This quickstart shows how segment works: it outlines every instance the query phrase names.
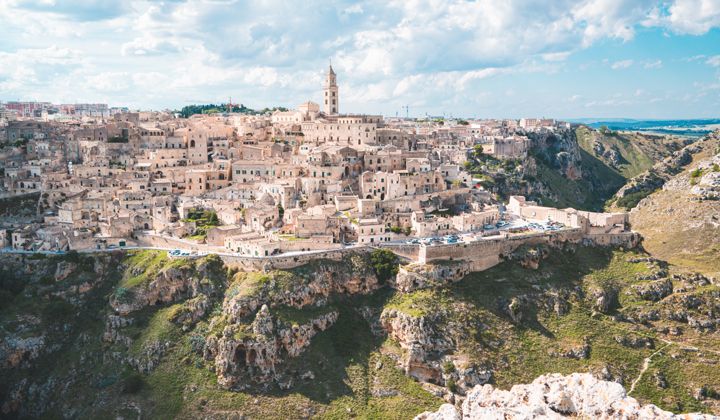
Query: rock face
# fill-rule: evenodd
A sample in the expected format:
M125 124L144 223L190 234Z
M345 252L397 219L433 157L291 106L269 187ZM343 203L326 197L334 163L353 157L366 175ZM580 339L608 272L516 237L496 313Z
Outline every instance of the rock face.
M459 281L471 272L469 265L458 262L444 265L424 264L411 264L407 266L401 266L394 282L393 287L402 292L410 292L416 290L440 286L447 283Z
M380 285L376 275L360 255L353 255L344 260L342 264L332 262L327 264L317 264L314 271L306 275L298 274L292 275L287 272L274 272L266 273L260 282L256 278L253 285L249 285L251 279L246 278L240 281L240 287L244 290L252 288L251 292L241 292L228 294L223 305L223 311L230 316L233 322L254 312L264 303L268 303L271 307L279 305L285 305L297 308L324 302L333 293L352 295L357 294L366 294L378 289Z
M31 361L35 359L40 355L46 344L44 336L30 337L24 338L13 336L5 336L0 341L0 368L8 368L25 367L29 366Z
M218 260L213 259L200 262L197 267L190 265L177 267L172 265L160 271L149 283L134 287L130 290L125 290L122 295L116 292L109 301L111 306L119 315L125 315L151 305L165 304L179 301L183 299L192 298L202 294L208 296L218 293L221 289L220 278L215 270L218 264L223 264Z
M558 130L555 132L538 132L526 133L531 140L532 146L540 150L546 151L546 159L554 164L566 178L573 180L581 179L583 175L581 164L581 159L580 148L573 130Z
M257 382L265 382L272 379L280 379L278 368L287 357L297 357L309 344L313 336L333 325L338 317L338 311L331 311L313 318L300 325L284 323L273 318L267 305L263 305L256 315L251 327L251 332L236 331L233 324L226 326L221 337L211 336L207 338L204 353L206 359L214 359L219 384L227 388L241 388L243 379L249 378Z
M672 177L682 171L685 166L692 162L692 156L702 150L717 133L712 133L707 137L699 141L686 146L655 165L650 169L633 178L615 194L619 199L634 193L643 193L648 194L663 187Z
M551 374L540 376L530 384L517 385L508 391L496 389L489 385L476 386L467 396L460 412L453 405L445 404L436 412L426 412L417 416L415 420L496 419L500 420L541 418L552 419L576 418L611 419L717 419L715 416L697 414L687 415L678 415L662 410L654 405L642 405L632 397L628 397L623 387L618 383L599 380L588 374L575 373L570 375Z
M441 364L439 360L440 356L454 347L448 337L441 334L434 328L442 314L435 314L416 317L395 309L385 309L380 317L380 323L389 336L398 342L406 352L401 365L406 374L413 377L422 382L428 382L444 386Z
M639 296L643 299L656 302L673 293L673 286L672 281L668 278L666 278L635 286L635 290Z

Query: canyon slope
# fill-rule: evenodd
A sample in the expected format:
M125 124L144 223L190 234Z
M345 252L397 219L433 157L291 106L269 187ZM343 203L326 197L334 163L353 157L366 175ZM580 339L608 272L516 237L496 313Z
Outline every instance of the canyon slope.
M629 185L645 196L630 213L632 228L643 235L645 248L651 253L672 263L690 270L698 270L717 276L720 272L720 198L720 131L709 136L701 143L690 146L693 150L683 161L683 165L665 165L668 169L657 168L653 173L664 175L654 177L656 182L647 182L650 176L642 177Z
M442 403L460 404L477 385L491 384L503 390L551 372L566 374L583 372L624 385L632 398L675 412L720 412L720 375L706 366L720 362L718 288L712 278L679 270L640 251L566 245L558 248L536 247L518 250L501 264L485 272L464 274L451 262L425 266L403 266L397 274L384 269L396 263L393 254L383 251L349 253L338 260L318 260L292 269L263 272L237 272L214 255L197 259L171 259L159 251L57 256L3 255L0 360L2 417L83 417L224 418L235 415L266 418L295 417L339 418L348 416L406 418L437 409Z

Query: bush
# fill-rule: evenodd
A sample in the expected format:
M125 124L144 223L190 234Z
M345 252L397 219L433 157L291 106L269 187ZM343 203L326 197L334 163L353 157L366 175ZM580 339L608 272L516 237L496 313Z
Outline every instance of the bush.
M12 273L8 270L0 270L0 290L4 290L14 295L16 295L23 291L25 286L25 282L21 278L17 277Z
M10 306L15 296L14 294L7 290L1 289L0 290L0 310L4 309Z
M135 394L141 390L144 386L144 378L140 374L136 373L132 373L124 378L122 385L122 393L127 394Z
M69 250L65 255L66 262L67 261L73 263L79 263L80 261L80 254L75 250Z
M69 318L73 317L75 312L75 307L71 304L61 299L58 298L51 301L42 308L41 316L44 321L49 324L58 324L63 323L69 320Z
M450 392L455 393L457 392L457 386L455 380L451 378L446 382L446 386Z
M383 284L398 273L398 267L397 256L391 251L384 249L377 249L372 251L370 256L372 267L380 283Z
M617 205L629 211L631 209L635 207L641 200L650 195L651 191L637 191L639 192L632 193L618 199L616 202Z
M130 289L123 287L118 287L115 292L115 296L118 301L124 303L128 302L132 297L132 292Z

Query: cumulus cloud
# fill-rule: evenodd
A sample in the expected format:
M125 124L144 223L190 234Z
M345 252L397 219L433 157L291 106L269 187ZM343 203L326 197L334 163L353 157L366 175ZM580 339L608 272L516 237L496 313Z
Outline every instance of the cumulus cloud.
M614 62L610 67L614 70L625 69L630 67L633 65L634 61L630 59L625 59L627 60L622 60Z
M720 55L716 55L711 57L710 57L706 59L705 63L714 67L720 67Z
M679 33L695 35L700 35L706 33L712 28L720 25L720 0L676 0L668 9L668 13L658 18L659 22L667 26L674 31Z
M154 1L48 0L0 0L0 27L7 28L0 43L0 89L15 97L43 91L59 96L68 93L88 95L87 101L109 96L118 101L136 101L139 106L179 103L189 98L225 98L233 92L256 106L274 105L281 101L300 101L317 94L324 69L331 58L343 88L344 103L366 108L411 103L475 104L486 107L486 87L512 74L561 73L575 54L606 39L631 43L639 27L654 27L674 33L701 35L720 25L720 0L555 0L551 2L536 0L370 0L360 3L350 0L293 2L285 0L246 2L238 0ZM606 64L615 70L638 66L654 70L664 66L661 60L626 59ZM69 46L70 56L62 58L62 48L41 45L47 39ZM702 57L702 62L718 67L712 57Z

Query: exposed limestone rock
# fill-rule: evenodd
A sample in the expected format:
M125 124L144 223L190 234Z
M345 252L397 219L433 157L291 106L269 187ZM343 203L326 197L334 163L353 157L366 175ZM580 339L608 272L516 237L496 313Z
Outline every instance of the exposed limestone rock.
M385 309L381 315L380 320L381 324L389 336L397 341L405 351L404 357L400 362L402 369L409 375L423 382L430 382L436 384L443 384L440 356L455 347L448 334L442 334L435 329L442 314L435 314L417 317L409 315L396 309Z
M149 283L124 291L124 297L114 293L109 303L118 314L125 315L151 305L170 303L197 296L200 294L211 295L220 291L220 280L216 280L218 273L211 272L217 267L210 267L207 262L200 262L196 267L191 265L185 266L170 266L161 270Z
M60 281L64 280L72 274L77 270L77 264L70 262L62 261L58 261L54 276L55 281Z
M520 301L517 297L513 297L509 304L507 306L507 312L513 322L517 324L521 323L523 316L522 310L522 306Z
M467 396L460 411L450 404L445 404L436 412L426 412L417 416L415 420L497 419L500 420L542 418L551 419L578 418L608 419L713 419L718 417L710 415L695 414L687 415L676 415L650 404L642 405L632 397L628 397L623 387L617 383L599 380L588 374L575 373L570 375L550 374L539 377L530 384L515 385L509 391L496 389L490 385L477 386Z
M672 281L668 278L658 280L634 286L636 293L643 299L656 302L673 293L673 286Z
M121 316L113 315L108 315L106 318L105 327L105 331L103 335L103 340L107 342L122 344L128 347L132 344L132 339L124 335L120 331L120 329L132 324L134 319Z
M552 356L574 359L586 359L589 357L591 348L586 336L582 345L558 352L551 352Z
M425 412L415 417L415 420L461 420L462 417L454 405L450 404L442 404L437 412Z
M615 291L604 289L598 289L591 290L590 294L590 298L593 303L593 310L602 313L606 314L610 312L612 308L616 307L617 299L617 294Z
M616 342L626 347L633 348L654 348L654 342L651 338L632 336L622 335L624 336L615 336L613 337Z
M450 359L446 357L446 361L443 365L443 378L445 386L449 388L452 392L460 395L464 395L476 386L488 383L492 378L492 371L480 368L474 364L462 359Z
M297 274L283 271L267 273L262 281L255 280L256 284L248 285L253 279L242 273L231 287L231 291L223 304L223 311L230 316L233 322L256 311L263 304L268 304L270 308L279 305L285 305L298 308L325 302L328 296L333 293L350 295L370 293L380 287L377 277L362 256L352 255L339 263L317 264L312 274ZM232 288L238 288L238 293L232 293Z
M443 264L412 264L405 266L401 266L394 282L393 287L402 292L410 292L416 290L439 286L444 284L459 281L470 273L470 265L458 262Z
M204 316L210 308L211 302L209 298L204 294L200 294L194 298L185 301L177 311L171 318L171 321L184 326L185 327L189 326L195 323Z
M221 337L209 336L206 341L204 352L207 359L214 359L219 383L226 388L242 388L242 378L249 378L259 382L273 379L286 389L292 386L291 378L281 378L277 369L287 357L297 357L310 343L311 338L319 332L325 330L334 324L338 317L338 311L331 311L300 325L290 325L274 320L267 305L263 305L256 315L249 332L238 330L236 324L226 326Z
M0 342L0 367L4 368L27 367L31 361L37 358L41 353L45 347L45 337L41 336L22 338L14 336L5 336Z
M140 354L136 356L128 357L126 360L127 363L139 372L144 373L148 373L158 366L162 357L171 345L171 342L161 342L156 340L144 345Z

